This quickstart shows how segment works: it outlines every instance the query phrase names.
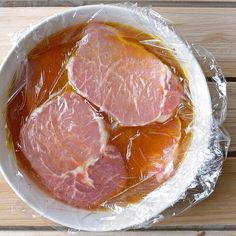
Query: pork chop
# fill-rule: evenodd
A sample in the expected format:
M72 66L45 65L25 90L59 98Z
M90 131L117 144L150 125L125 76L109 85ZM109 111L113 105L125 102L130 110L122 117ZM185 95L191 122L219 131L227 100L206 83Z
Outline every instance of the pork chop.
M38 108L32 113L21 129L20 138L23 152L30 163L32 167L39 176L42 182L55 197L75 206L82 208L89 208L97 206L114 195L122 191L126 184L127 173L125 164L119 151L115 146L107 145L108 136L106 130L106 125L102 117L96 114L93 107L79 95L73 92L65 92Z
M145 125L151 122L156 121L164 122L172 115L174 110L180 104L182 93L182 89L178 79L165 64L152 53L148 51L140 44L124 39L119 31L112 27L101 23L89 23L84 30L82 39L78 42L75 54L69 61L67 66L69 82L77 92L107 113L122 125L129 126L138 126Z

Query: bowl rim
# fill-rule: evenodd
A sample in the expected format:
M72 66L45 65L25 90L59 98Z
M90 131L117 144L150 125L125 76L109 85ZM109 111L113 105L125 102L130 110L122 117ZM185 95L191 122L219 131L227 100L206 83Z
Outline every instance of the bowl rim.
M24 35L20 39L12 48L8 53L4 59L0 67L0 75L6 63L8 63L18 44L22 42L31 34L36 30L42 27L44 27L47 22L56 19L61 16L68 14L74 13L78 11L85 11L89 9L93 9L98 10L102 8L111 9L111 8L115 9L124 10L133 14L134 14L133 10L129 8L121 6L115 5L106 5L96 4L98 5L93 5L81 6L70 9L53 15L44 19L38 24L34 26ZM26 199L25 198L19 189L16 188L7 175L1 165L1 172L4 178L9 185L14 191L20 199L24 202L31 208L41 215L55 222L60 224L65 225L65 221L57 219L38 208ZM78 229L84 230L97 231L102 231L119 230L124 228L136 226L145 222L151 219L151 217L145 217L145 214L141 221L139 219L134 225L134 223L123 226L114 225L110 225L106 228L96 227L88 228L90 227L79 227ZM205 78L205 77L199 64L193 56L197 69L202 72L201 76ZM151 199L156 197L155 194L150 193ZM208 97L209 102L208 107L210 104L210 94ZM178 35L176 35L182 43L183 42ZM75 228L77 228L67 224L66 226ZM211 118L207 124L211 124ZM180 199L174 199L173 203ZM165 206L163 210L167 209L169 207ZM167 186L165 183L161 188ZM204 139L209 140L209 136ZM208 109L212 109L209 106ZM156 190L152 191L156 193ZM179 171L180 166L177 170ZM159 191L159 187L157 190ZM166 181L169 182L170 180ZM167 205L170 206L170 204Z

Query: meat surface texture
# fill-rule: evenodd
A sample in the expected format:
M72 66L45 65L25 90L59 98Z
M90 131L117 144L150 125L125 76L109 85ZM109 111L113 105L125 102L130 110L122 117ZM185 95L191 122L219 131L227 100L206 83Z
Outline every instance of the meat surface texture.
M68 75L69 81L76 91L108 114L121 124L127 126L138 126L145 125L154 121L164 122L171 116L181 100L182 90L180 83L178 79L165 64L152 53L148 51L141 45L132 41L128 41L113 27L99 23L90 23L85 27L82 38L77 44L77 48L75 54L69 61L67 65Z
M108 136L106 130L106 125L102 117L97 114L88 102L74 92L65 92L42 105L33 112L21 129L20 139L23 152L33 168L39 176L44 184L55 197L75 206L82 208L91 208L97 206L111 197L123 190L126 184L127 173L125 164L119 151L115 146L107 144Z

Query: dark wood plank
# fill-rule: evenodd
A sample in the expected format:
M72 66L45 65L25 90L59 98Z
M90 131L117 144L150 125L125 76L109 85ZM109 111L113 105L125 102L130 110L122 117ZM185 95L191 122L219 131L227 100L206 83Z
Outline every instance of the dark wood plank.
M192 230L184 231L167 231L169 230L161 231L150 231L146 230L144 231L129 231L125 232L125 231L121 232L103 233L100 235L107 236L144 236L142 235L149 236L157 236L155 235L162 236L230 236L235 236L236 232L234 231L196 231ZM23 230L21 231L4 231L0 232L0 236L52 236L67 236L69 232L53 231L27 231ZM78 236L96 236L101 234L90 232L79 232L75 234Z
M229 8L236 7L236 3L235 5L236 0L138 0L134 1L136 2L141 6L165 7L212 7L210 8L220 7ZM65 7L85 5L94 4L100 4L101 2L102 1L94 0L59 0L61 1L53 0L38 0L34 1L28 0L0 0L0 6L5 7ZM108 4L116 3L120 3L120 1L118 0L103 0L102 3Z

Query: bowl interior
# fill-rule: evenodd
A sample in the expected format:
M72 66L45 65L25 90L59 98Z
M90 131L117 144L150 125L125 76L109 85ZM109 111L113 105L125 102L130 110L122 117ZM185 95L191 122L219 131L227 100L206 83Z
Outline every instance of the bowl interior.
M200 167L208 157L208 146L212 121L211 112L211 102L209 92L204 75L198 63L184 42L152 11L145 12L138 8L106 5L95 5L89 6L79 7L53 16L43 21L38 25L29 30L19 41L17 45L11 50L4 61L0 70L0 148L1 152L0 156L1 170L3 175L8 183L20 198L41 215L58 223L75 229L95 231L100 231L117 230L138 225L143 223L159 214L178 200L184 193L198 172ZM112 211L104 212L94 212L78 209L64 204L48 196L34 185L18 168L13 150L9 149L7 143L7 136L5 112L8 98L8 91L13 79L15 73L19 67L22 59L26 54L44 38L70 25L86 22L87 20L108 21L123 23L137 28L150 34L158 35L166 44L176 49L176 55L187 74L189 79L189 84L196 115L193 128L193 140L186 157L174 176L170 179L158 189L149 194L144 200L136 204L131 205L125 209L117 208Z

